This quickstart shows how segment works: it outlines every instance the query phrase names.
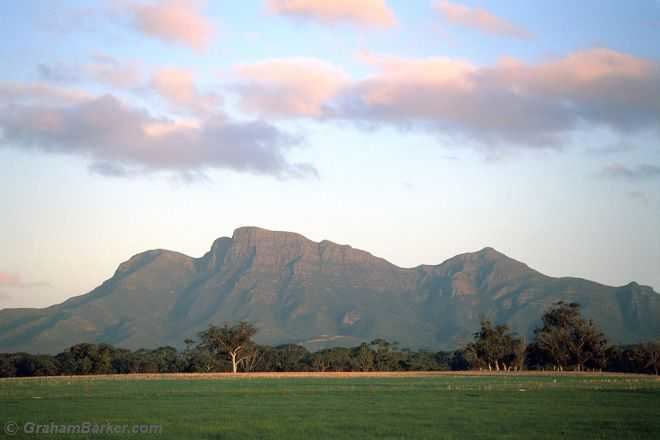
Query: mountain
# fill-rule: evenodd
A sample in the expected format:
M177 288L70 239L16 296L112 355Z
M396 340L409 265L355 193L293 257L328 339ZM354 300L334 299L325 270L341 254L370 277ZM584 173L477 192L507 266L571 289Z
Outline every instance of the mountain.
M254 321L260 330L256 338L259 343L302 343L312 349L332 345L349 345L381 337L413 348L450 349L466 343L477 328L481 314L499 323L507 323L520 334L530 337L544 310L559 300L580 302L586 316L593 318L611 340L624 344L660 337L660 296L650 288L633 283L620 287L609 287L583 279L548 277L490 248L456 256L438 265L424 265L413 268L401 268L361 250L327 241L316 243L296 233L270 231L254 227L243 227L234 231L232 238L219 238L202 258L194 258L168 250L152 250L136 255L120 265L113 276L91 292L44 309L6 309L0 311L0 351L57 352L79 342L104 342L128 348L153 347L164 345L181 346L186 338L193 337L211 323L242 320Z

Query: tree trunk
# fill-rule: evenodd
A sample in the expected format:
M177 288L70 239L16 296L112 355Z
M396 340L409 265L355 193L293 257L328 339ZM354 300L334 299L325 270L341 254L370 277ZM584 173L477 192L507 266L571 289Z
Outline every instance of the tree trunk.
M230 354L232 362L233 372L235 374L237 374L237 364L236 360L237 354L232 352Z

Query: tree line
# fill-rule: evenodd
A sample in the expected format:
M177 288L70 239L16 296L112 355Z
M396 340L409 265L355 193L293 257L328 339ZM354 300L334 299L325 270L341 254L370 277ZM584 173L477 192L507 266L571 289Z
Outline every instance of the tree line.
M183 351L169 346L150 350L142 349L133 351L106 344L80 343L55 356L20 353L0 354L0 377L11 377L106 374L200 372L277 372L300 371L328 372L363 371L420 371L467 370L474 369L496 371L542 370L565 371L603 371L657 374L660 369L660 343L649 343L626 346L611 346L593 321L582 318L579 304L559 302L543 314L540 326L535 330L533 340L528 344L505 325L495 325L485 318L481 320L480 327L469 344L453 352L434 352L401 348L395 343L379 339L353 347L337 347L311 352L301 345L286 344L273 347L256 344L252 339L258 331L253 324L246 322L210 327L198 335L198 340L187 339Z

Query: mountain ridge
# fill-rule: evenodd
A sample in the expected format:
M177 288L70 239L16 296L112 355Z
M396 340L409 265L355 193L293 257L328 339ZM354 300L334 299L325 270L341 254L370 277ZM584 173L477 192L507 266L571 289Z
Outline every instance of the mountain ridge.
M335 344L348 344L383 337L414 348L449 349L465 343L476 329L480 314L510 325L521 335L530 336L544 309L559 300L581 302L587 315L603 326L609 337L618 342L633 342L660 337L660 296L652 288L632 282L622 286L608 286L576 277L549 277L490 247L457 255L438 264L403 268L363 250L325 240L316 243L297 233L269 230L252 226L237 228L231 236L215 239L208 252L197 258L165 249L154 249L136 254L118 266L112 277L90 292L43 309L0 309L0 351L54 352L78 342L106 342L129 348L151 347L159 345L180 345L209 324L246 319L254 322L261 328L256 340L266 343L309 343L310 349Z

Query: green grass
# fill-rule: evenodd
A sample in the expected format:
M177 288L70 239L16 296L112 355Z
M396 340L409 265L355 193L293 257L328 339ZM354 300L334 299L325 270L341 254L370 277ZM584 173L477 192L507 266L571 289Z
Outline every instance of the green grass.
M437 376L433 377L355 378L247 378L210 380L111 380L95 378L0 381L0 425L12 421L21 426L26 422L66 424L92 423L125 425L161 424L161 435L133 434L131 438L203 439L253 438L314 439L412 438L455 439L488 438L514 438L535 439L578 438L647 439L660 438L660 382L652 378L592 376L573 377L525 376L476 377ZM25 435L20 433L12 438L68 438L65 436ZM126 438L121 435L79 435L74 438Z

